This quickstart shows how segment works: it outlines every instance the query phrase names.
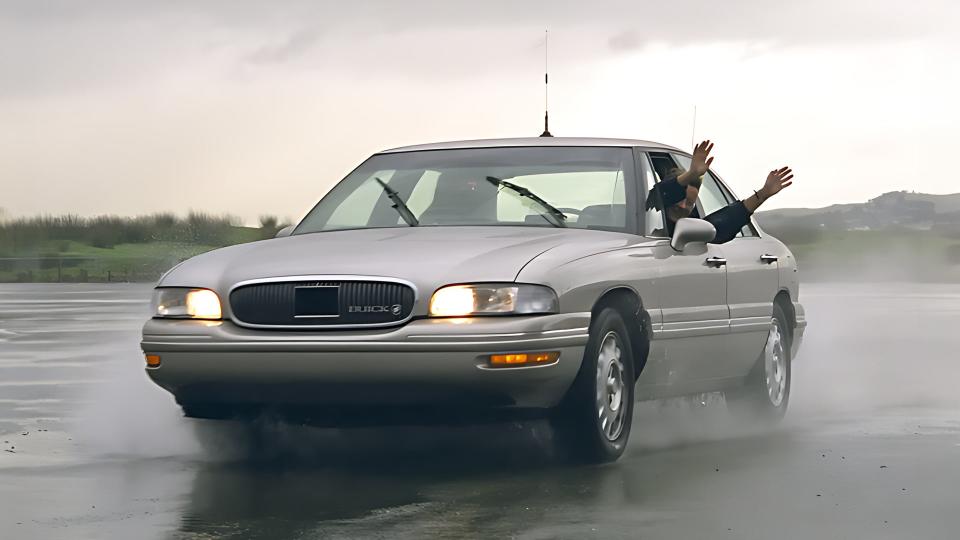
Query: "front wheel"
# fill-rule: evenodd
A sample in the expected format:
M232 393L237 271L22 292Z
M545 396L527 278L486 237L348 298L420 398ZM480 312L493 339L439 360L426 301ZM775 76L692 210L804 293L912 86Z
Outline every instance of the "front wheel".
M736 416L751 420L757 420L773 424L781 420L786 412L790 396L791 370L790 348L787 319L781 307L775 303L771 323L764 348L754 367L751 371L743 387L724 393L728 408Z
M576 460L592 463L610 462L618 459L625 449L631 429L634 400L634 386L633 353L626 326L620 313L612 308L604 308L593 323L580 370L565 399L555 411L552 420L555 436L562 449Z

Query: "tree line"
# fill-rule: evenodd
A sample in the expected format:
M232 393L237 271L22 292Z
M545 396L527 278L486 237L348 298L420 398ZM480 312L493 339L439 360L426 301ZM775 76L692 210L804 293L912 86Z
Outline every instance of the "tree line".
M156 242L167 242L213 246L220 246L271 237L284 225L275 216L261 216L260 227L244 227L238 218L227 215L218 216L199 212L191 212L184 216L178 216L172 213L162 213L133 217L126 217L107 215L88 217L72 215L24 217L0 221L0 255L30 252L40 247L46 250L50 249L50 244L74 242L101 248L111 248L120 244L140 244Z

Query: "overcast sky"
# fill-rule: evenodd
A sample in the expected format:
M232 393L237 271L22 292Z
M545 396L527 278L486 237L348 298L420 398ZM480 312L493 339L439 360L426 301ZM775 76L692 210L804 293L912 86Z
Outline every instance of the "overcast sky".
M859 202L895 188L934 193L958 193L956 124L960 116L960 8L955 0L921 0L908 3L831 0L777 2L768 0L551 1L235 1L177 2L0 0L0 204L8 216L63 213L132 215L158 211L230 213L252 223L263 213L298 219L338 180L373 151L400 145L447 140L536 135L542 132L544 29L550 28L551 131L556 135L631 137L690 148L693 108L697 107L696 137L716 141L714 168L742 195L760 186L767 171L784 163L796 169L796 184L767 204L771 207L823 206L837 202Z

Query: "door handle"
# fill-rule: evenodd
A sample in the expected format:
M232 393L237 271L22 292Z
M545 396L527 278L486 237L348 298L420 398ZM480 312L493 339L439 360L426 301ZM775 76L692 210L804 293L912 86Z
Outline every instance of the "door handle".
M774 255L764 254L760 256L760 261L767 264L771 264L778 261L778 257Z
M717 267L721 267L727 265L727 259L720 257L708 257L705 262L708 266Z

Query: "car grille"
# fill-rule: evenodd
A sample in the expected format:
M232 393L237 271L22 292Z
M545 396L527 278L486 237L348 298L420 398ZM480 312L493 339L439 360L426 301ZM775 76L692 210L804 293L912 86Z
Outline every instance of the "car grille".
M261 326L294 327L380 326L402 323L411 317L415 297L414 291L409 285L393 282L361 281L292 281L256 283L239 286L230 293L230 305L235 320L241 324ZM338 306L333 307L334 313L321 317L298 317L296 311L296 290L304 287L339 287L339 299Z

